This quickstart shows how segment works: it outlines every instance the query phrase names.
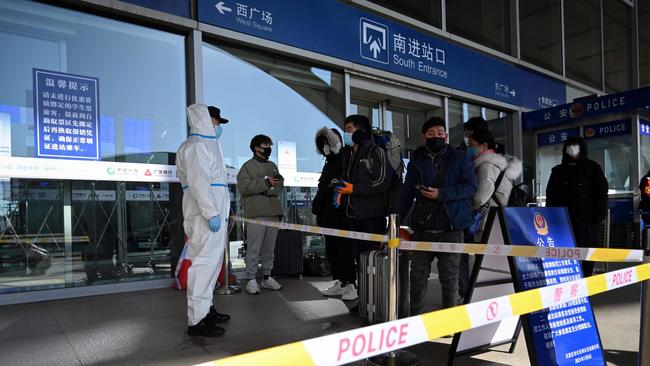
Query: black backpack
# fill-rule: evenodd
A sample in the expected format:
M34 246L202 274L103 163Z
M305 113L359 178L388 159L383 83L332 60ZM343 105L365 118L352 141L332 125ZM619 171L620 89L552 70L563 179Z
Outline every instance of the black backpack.
M523 207L527 206L527 190L528 186L523 183L519 183L521 184L514 185L510 193L507 205L509 207Z

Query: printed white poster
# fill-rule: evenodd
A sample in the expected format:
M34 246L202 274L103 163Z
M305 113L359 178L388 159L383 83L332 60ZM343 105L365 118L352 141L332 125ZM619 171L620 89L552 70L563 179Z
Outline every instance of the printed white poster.
M296 142L278 141L278 167L280 171L283 175L297 172L297 159Z
M11 121L10 114L6 113L0 113L0 156L11 156Z

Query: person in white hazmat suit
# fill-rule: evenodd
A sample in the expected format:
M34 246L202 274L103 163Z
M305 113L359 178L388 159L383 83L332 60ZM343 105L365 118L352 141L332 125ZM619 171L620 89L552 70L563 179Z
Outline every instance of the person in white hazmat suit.
M216 324L228 322L231 316L216 312L212 303L215 284L221 268L228 233L227 224L230 207L230 195L227 180L227 172L222 157L221 148L218 140L221 135L222 125L229 121L221 117L219 108L192 103L187 109L188 118L191 129L189 137L179 148L176 159L177 175L183 187L183 197L182 208L184 219L184 230L189 239L188 256L192 263L188 271L187 292L188 322L188 335L194 336L215 337L221 335L226 331Z

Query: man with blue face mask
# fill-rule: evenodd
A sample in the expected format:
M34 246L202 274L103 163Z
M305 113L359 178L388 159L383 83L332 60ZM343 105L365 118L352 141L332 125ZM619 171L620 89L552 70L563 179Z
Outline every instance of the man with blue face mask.
M215 337L223 334L225 330L216 324L229 321L230 316L216 312L212 303L214 287L221 268L228 231L227 222L230 205L230 195L227 183L227 173L218 139L221 134L221 125L229 121L221 117L219 109L215 107L207 107L201 104L193 104L187 108L188 119L191 129L189 137L179 148L176 158L177 174L184 192L182 207L184 219L184 230L189 239L187 256L192 263L188 271L187 290L188 318L188 335L194 336Z

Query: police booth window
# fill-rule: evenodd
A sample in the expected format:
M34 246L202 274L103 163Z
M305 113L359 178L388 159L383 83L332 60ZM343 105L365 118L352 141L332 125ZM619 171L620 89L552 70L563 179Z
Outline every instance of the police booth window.
M648 115L647 118L640 118L639 130L640 136L640 165L641 169L640 174L642 176L650 172L650 115Z
M583 126L583 133L585 141L587 145L589 158L599 163L607 179L610 193L633 191L639 182L632 182L632 159L629 158L632 154L631 125L630 119L623 119L605 123Z
M324 161L317 151L314 143L316 131L321 127L335 128L341 131L345 113L344 82L342 73L264 53L226 46L204 43L203 54L205 101L219 106L223 115L231 121L225 128L221 140L225 164L234 177L242 165L253 156L249 146L251 138L260 133L270 137L274 143L270 159L276 163L284 179L285 193L282 197L287 221L303 224L316 225L311 212L311 202L314 196ZM303 245L306 250L325 251L320 236L303 235ZM241 209L234 181L231 180L232 210L237 213ZM242 243L244 239L241 227L237 224L231 235L231 243ZM231 255L235 268L243 265L243 260L234 249Z
M184 41L183 36L30 1L7 0L0 3L0 41L5 57L0 57L0 78L4 86L0 91L0 166L0 217L3 221L0 240L11 238L11 244L0 246L0 289L5 283L5 276L15 276L7 285L8 291L79 286L145 278L170 278L170 242L174 232L182 234L172 222L170 193L174 186L172 165L174 153L187 134L184 111L186 100ZM71 221L64 222L64 196L68 189L71 195ZM73 239L71 250L64 250L63 234L71 231ZM38 275L38 279L26 280L25 275Z

